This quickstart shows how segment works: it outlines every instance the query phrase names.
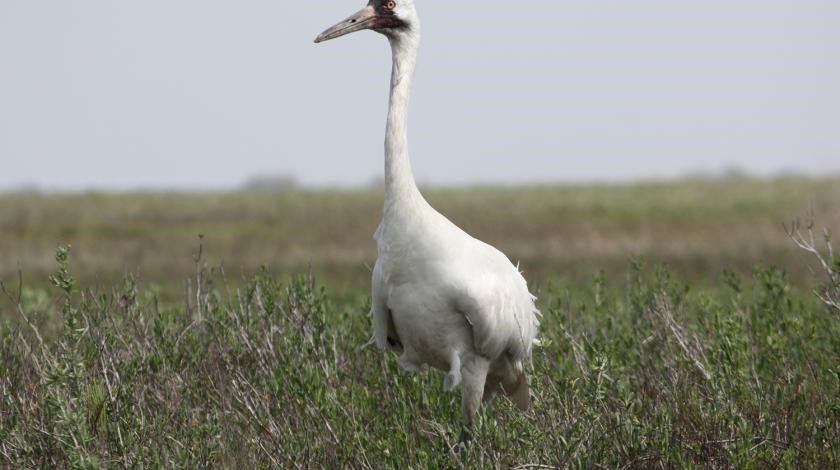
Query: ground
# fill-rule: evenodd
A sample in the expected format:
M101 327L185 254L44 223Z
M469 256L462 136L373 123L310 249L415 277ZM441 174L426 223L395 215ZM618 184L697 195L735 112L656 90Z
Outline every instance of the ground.
M473 446L459 459L447 450L459 434L459 395L443 392L440 374L420 376L399 371L394 358L369 347L369 278L376 252L372 236L381 212L381 193L375 190L203 193L152 193L60 195L10 194L0 198L0 398L0 466L260 465L467 467L538 465L589 468L595 466L838 467L840 457L840 313L819 300L814 293L837 292L813 256L796 247L784 230L784 223L815 220L815 228L840 228L840 181L792 179L772 181L741 180L637 184L425 190L431 203L470 233L497 246L521 265L543 312L542 345L536 349L531 370L533 409L522 415L502 399L482 411Z

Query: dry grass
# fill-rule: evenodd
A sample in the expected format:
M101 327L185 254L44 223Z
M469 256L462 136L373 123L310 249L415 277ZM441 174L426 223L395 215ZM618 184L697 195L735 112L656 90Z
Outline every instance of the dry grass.
M198 234L203 234L205 260L224 267L233 280L250 277L263 264L283 273L310 270L334 292L350 292L366 285L376 249L371 236L381 214L381 195L378 191L312 191L190 194L0 195L0 279L15 278L20 266L28 283L38 285L53 268L53 251L60 243L73 245L76 275L84 282L107 284L129 272L136 273L143 282L181 288L194 269L191 256L198 246ZM468 232L495 245L520 262L530 278L539 284L557 276L583 282L603 268L608 272L623 269L628 258L639 257L665 263L682 276L701 283L713 281L725 267L747 274L755 263L780 265L800 282L810 277L781 225L813 208L821 225L840 230L840 180L740 181L725 182L654 183L624 186L485 188L426 191L429 201Z

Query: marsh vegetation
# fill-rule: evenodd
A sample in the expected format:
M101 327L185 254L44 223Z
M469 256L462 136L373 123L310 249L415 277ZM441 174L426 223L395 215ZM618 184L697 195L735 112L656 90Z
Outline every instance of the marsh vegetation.
M443 393L441 376L400 372L394 358L364 346L369 337L369 270L376 253L370 236L378 221L381 195L372 191L326 192L291 190L278 193L19 195L0 196L0 277L3 287L0 321L0 466L121 467L125 466L394 467L512 467L533 464L561 467L752 467L837 468L840 456L840 311L824 302L826 295L839 295L837 255L829 255L817 231L815 241L828 263L825 267L791 241L782 224L813 211L817 227L840 228L840 181L792 181L649 184L618 187L544 187L430 191L429 198L451 219L519 260L540 300L543 343L535 352L532 377L533 409L522 415L502 399L482 411L473 445L460 460L448 451L459 435L458 394Z

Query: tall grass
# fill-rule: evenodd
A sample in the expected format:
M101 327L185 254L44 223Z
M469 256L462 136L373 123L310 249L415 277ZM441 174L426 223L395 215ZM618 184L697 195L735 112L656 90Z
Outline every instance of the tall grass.
M18 319L0 322L0 466L23 467L72 466L81 468L150 466L309 467L506 467L537 464L561 467L751 467L838 468L840 462L840 325L828 306L792 285L783 270L759 266L748 279L731 272L722 274L716 288L697 291L662 267L633 261L622 276L597 275L584 291L554 283L539 293L544 314L541 346L536 350L532 372L533 408L522 415L503 399L482 410L473 444L459 460L450 450L459 432L458 394L444 393L438 373L421 376L400 371L394 359L366 346L370 331L365 294L341 308L307 275L284 280L264 268L242 288L229 287L223 270L197 265L183 303L163 303L156 290L140 286L130 277L106 292L77 287L67 249L59 249L51 291L3 286L18 308Z

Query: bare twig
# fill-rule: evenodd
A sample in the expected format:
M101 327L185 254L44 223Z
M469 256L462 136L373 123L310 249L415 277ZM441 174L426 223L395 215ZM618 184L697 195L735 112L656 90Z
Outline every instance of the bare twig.
M13 303L17 304L21 304L22 294L22 285L23 287L22 271L19 266L18 271L18 279L17 296L13 297L7 290L3 280L0 280L0 291L10 299Z
M822 237L826 253L821 252L815 239L814 230L814 222L810 221L803 231L800 221L796 220L789 226L784 223L784 228L787 234L799 248L811 254L818 262L827 280L826 284L819 290L815 290L814 293L820 301L831 308L836 314L840 315L840 276L833 264L835 259L833 246L831 240L831 232L827 229L823 230Z
M553 470L561 468L559 467L539 464L523 464L512 468L512 470Z
M702 348L695 337L694 342L689 342L684 328L679 324L675 320L672 313L672 308L668 299L664 296L657 296L657 300L653 308L653 312L659 316L665 322L673 336L685 354L700 372L707 381L711 380L711 375L705 365L707 361Z
M192 257L195 265L196 285L196 307L199 320L203 318L202 303L202 285L204 280L203 277L203 270L200 264L203 252L203 241L204 235L202 234L198 234L199 244L197 253Z

